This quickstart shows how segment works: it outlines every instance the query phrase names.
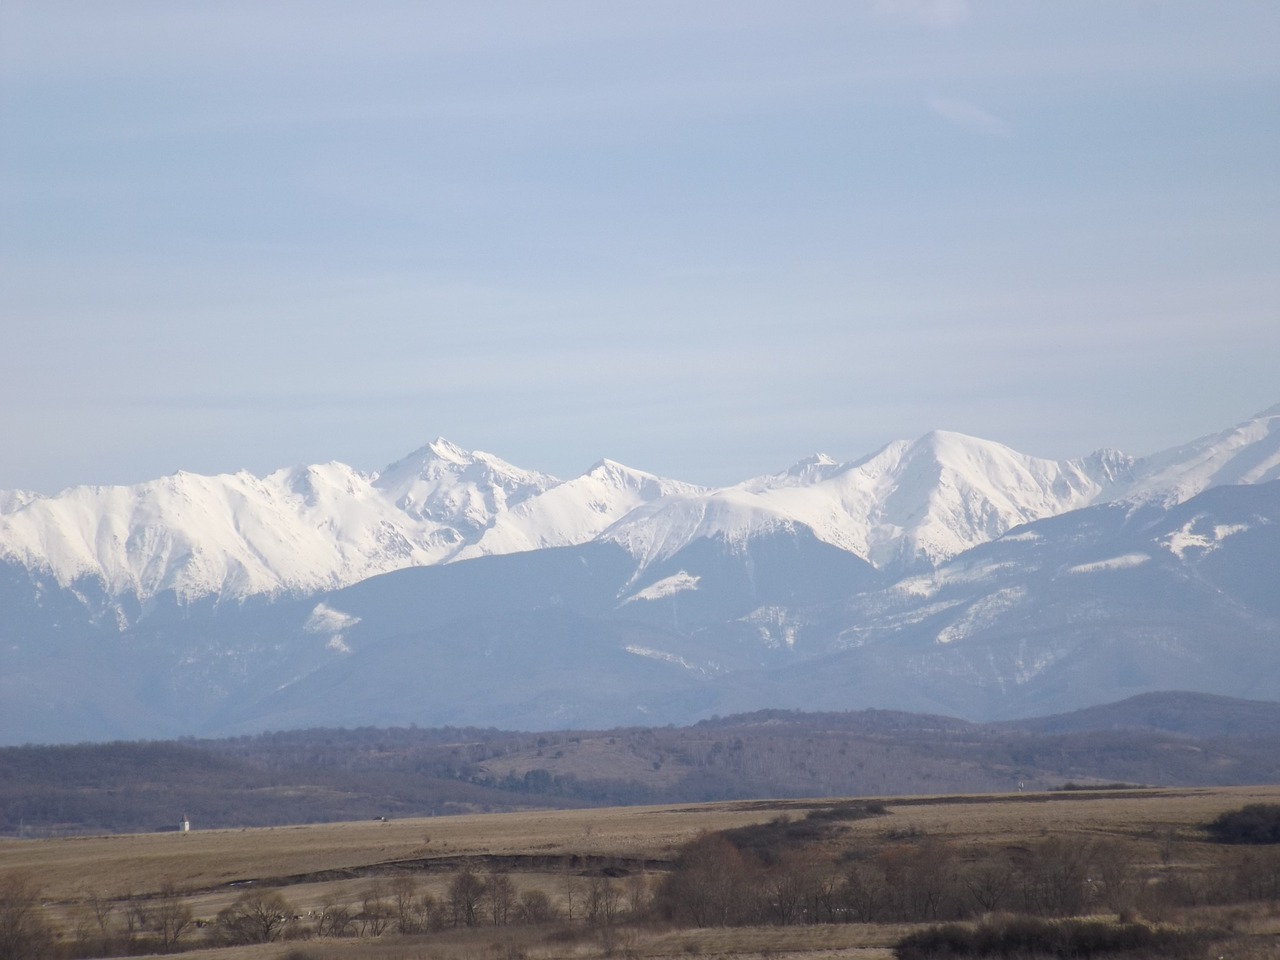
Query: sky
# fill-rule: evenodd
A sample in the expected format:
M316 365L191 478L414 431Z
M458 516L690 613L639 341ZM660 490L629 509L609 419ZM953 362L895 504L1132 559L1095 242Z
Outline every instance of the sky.
M1280 4L1239 0L787 0L276 2L269 0L0 0L0 488L53 493L69 485L133 483L178 471L218 473L338 460L373 472L438 436L565 478L604 457L683 480L720 485L773 471L820 450L844 461L934 429L956 430L1057 459L1111 446L1141 456L1228 426L1280 401Z

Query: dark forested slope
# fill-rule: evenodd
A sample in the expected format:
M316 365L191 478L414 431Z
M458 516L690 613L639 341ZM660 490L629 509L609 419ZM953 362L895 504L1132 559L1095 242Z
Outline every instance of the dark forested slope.
M1280 782L1280 704L1167 694L1149 695L1093 711L1008 725L981 725L950 718L874 710L840 713L762 711L680 727L529 733L472 728L311 729L218 740L136 742L0 749L0 833L8 836L174 829L185 814L198 827L227 827L548 807L669 802L774 796L879 796L1053 789L1066 784L1218 785Z

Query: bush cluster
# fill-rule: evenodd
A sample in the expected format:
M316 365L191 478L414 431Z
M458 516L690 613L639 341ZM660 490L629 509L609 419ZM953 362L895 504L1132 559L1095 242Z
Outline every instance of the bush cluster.
M943 958L1015 958L1032 957L1055 958L1147 958L1165 960L1196 957L1202 954L1205 944L1204 934L1180 930L1158 929L1135 923L1116 924L1093 920L1048 920L1024 916L992 918L975 926L951 924L912 933L895 945L894 956L900 960L939 960Z
M1212 839L1220 843L1241 844L1280 844L1280 804L1259 804L1247 805L1239 810L1227 812L1219 816L1206 827Z

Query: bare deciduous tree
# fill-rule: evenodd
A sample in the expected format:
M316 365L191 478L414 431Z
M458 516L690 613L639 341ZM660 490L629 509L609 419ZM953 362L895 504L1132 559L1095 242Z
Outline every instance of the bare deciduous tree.
M974 908L981 913L995 912L1005 908L1013 891L1015 876L1014 866L1008 857L1001 855L992 857L977 854L972 861L964 864L959 870L959 880Z
M360 910L355 917L361 936L376 937L382 935L390 925L395 915L395 907L390 899L387 887L380 881L376 880L365 887L362 897Z
M581 896L582 884L582 879L566 865L563 869L561 875L561 884L566 907L567 920L572 921L575 916L575 908Z
M521 922L531 924L545 923L555 919L557 912L549 896L541 889L531 888L520 892L517 914Z
M194 923L194 917L191 907L179 894L175 886L170 882L165 882L161 887L158 897L150 904L147 912L149 929L156 934L160 947L166 952L172 952L183 936Z
M709 833L685 846L674 870L665 877L658 891L659 910L669 919L701 926L723 926L739 923L744 914L749 912L750 884L758 868L724 837Z
M276 890L264 889L252 889L244 892L230 905L217 914L217 923L220 936L229 942L238 944L271 942L279 938L286 924L294 914L294 908L284 896Z
M353 934L354 912L350 906L340 902L332 895L323 900L317 923L317 934L322 937L345 937Z
M626 901L627 909L632 916L640 916L648 909L650 898L649 884L644 874L637 870L628 875L625 883Z
M39 889L24 875L11 875L0 879L0 956L6 960L43 960L51 954L55 934L42 911Z
M509 875L504 871L495 871L486 878L484 892L491 921L495 925L505 925L509 922L512 909L516 901L516 888Z
M596 876L589 879L585 907L585 914L588 923L594 926L613 926L617 921L621 912L622 890L615 881L609 878Z
M470 868L465 868L454 876L448 887L448 907L453 926L473 927L480 923L480 909L485 893L485 884Z

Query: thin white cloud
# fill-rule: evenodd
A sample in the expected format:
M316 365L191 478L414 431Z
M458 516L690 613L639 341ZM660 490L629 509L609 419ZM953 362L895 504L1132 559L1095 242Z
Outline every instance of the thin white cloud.
M968 0L874 0L875 11L881 16L900 21L935 28L943 28L956 26L969 18L971 11Z
M950 123L963 129L984 134L1006 138L1012 136L1012 131L1006 122L967 100L954 98L934 98L929 101L929 108L936 114Z

